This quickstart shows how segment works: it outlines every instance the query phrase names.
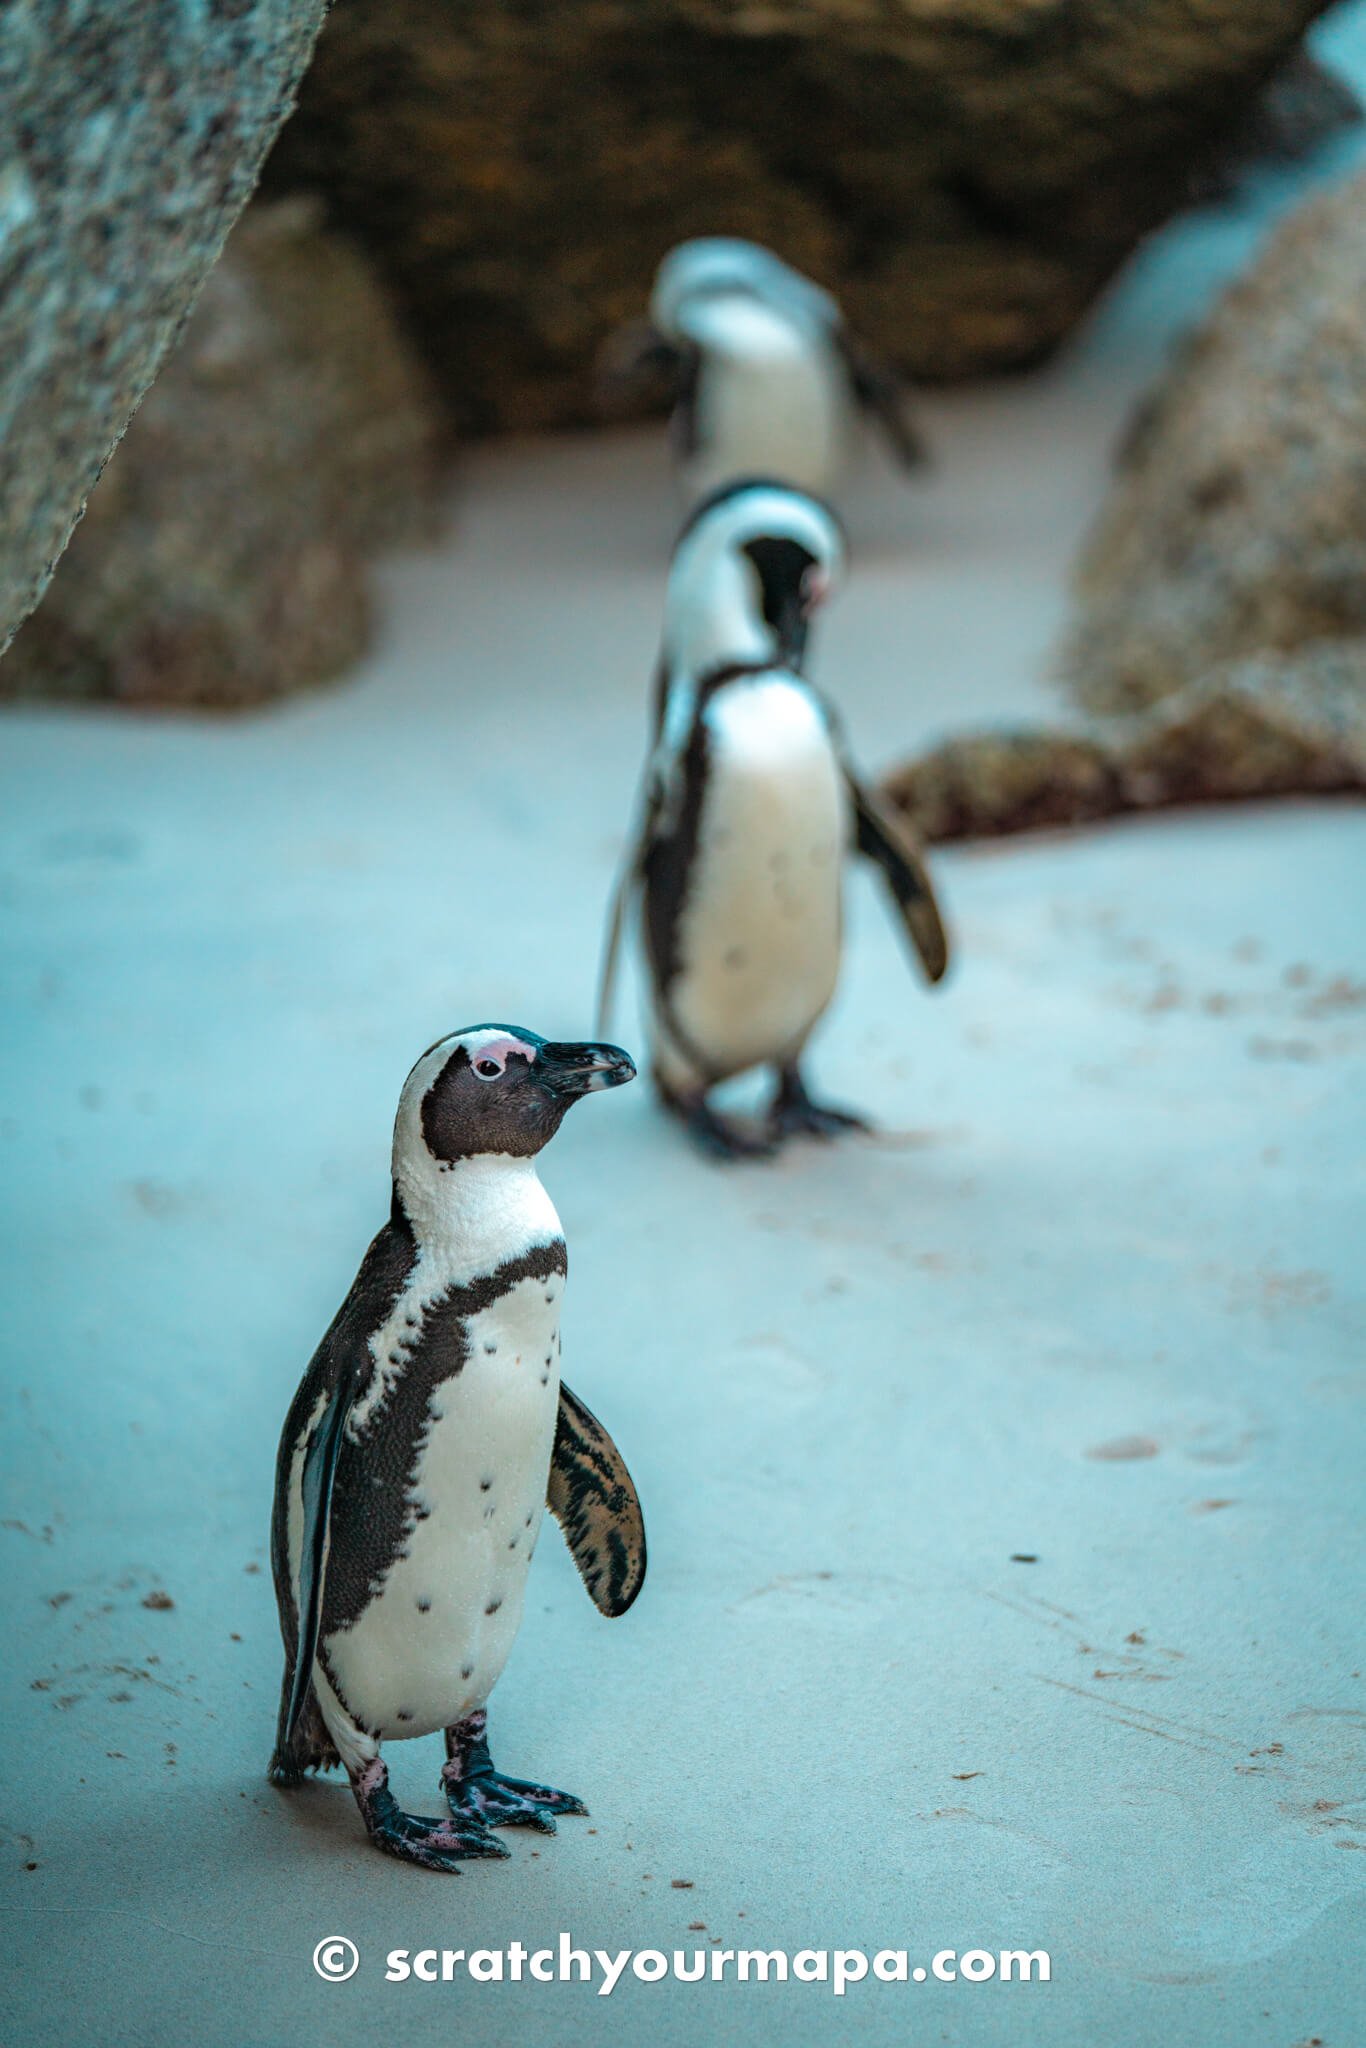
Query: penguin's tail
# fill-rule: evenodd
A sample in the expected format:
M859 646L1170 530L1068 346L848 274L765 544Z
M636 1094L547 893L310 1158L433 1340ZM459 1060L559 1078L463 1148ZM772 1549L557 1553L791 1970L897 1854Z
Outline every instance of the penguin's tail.
M338 1766L341 1760L324 1721L314 1693L310 1688L292 1735L286 1740L278 1739L268 1767L269 1782L280 1787L296 1786L309 1771L326 1771Z

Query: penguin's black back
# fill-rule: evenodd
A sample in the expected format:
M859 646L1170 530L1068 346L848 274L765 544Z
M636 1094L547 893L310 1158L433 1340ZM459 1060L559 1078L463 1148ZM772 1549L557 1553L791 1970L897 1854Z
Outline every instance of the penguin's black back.
M278 1451L272 1523L272 1567L286 1650L292 1660L298 1628L288 1549L289 1489L294 1455L300 1434L323 1393L330 1394L355 1360L367 1356L370 1336L384 1324L416 1263L417 1247L411 1227L396 1201L393 1215L370 1244L349 1293L310 1361L287 1415Z

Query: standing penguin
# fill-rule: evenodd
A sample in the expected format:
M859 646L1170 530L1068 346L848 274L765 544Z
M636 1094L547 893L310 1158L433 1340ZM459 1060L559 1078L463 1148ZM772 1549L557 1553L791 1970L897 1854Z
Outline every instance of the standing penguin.
M648 374L671 384L674 396L673 439L684 496L690 504L742 475L773 475L812 491L829 492L848 462L859 408L876 420L900 466L910 469L925 459L921 443L907 420L899 381L849 333L838 304L828 293L762 246L738 239L707 238L682 243L666 256L656 274L648 322L623 332L607 351L603 389L629 391Z
M270 1777L294 1785L305 1771L343 1763L370 1837L387 1852L434 1869L454 1869L461 1857L507 1854L490 1829L519 1822L554 1832L554 1816L587 1811L574 1796L498 1774L488 1754L486 1704L518 1631L530 1555L548 1502L595 1602L610 1617L626 1612L645 1578L645 1535L635 1488L614 1444L559 1377L559 1311L567 1259L559 1221L534 1164L575 1099L633 1078L630 1057L610 1044L552 1044L521 1028L484 1024L440 1040L415 1065L402 1091L393 1140L393 1208L306 1372L287 1417L277 1464L271 1555L286 1655L280 1714ZM447 1760L440 1777L451 1817L431 1820L402 1813L389 1789L380 1743L444 1731Z
M679 537L671 568L655 708L655 739L639 818L608 920L598 1024L608 1015L622 927L637 890L650 989L654 1076L661 1098L706 1148L724 1156L767 1152L793 1133L830 1136L862 1119L812 1102L800 1074L800 1054L836 987L842 940L842 862L851 846L880 865L910 943L931 983L947 970L949 944L917 845L856 776L831 709L801 673L809 619L841 575L845 550L835 517L818 500L775 483L750 480L719 492L697 509ZM713 1087L756 1066L772 1066L778 1083L767 1127L756 1135L718 1114L707 1099Z

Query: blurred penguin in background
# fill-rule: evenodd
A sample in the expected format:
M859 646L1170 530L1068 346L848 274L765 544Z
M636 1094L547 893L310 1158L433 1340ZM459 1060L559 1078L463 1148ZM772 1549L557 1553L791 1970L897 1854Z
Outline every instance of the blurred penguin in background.
M948 939L917 842L857 776L833 709L802 673L810 620L842 578L846 548L839 524L823 502L778 483L748 479L721 490L694 511L677 542L668 582L651 751L643 795L609 919L598 1015L609 1016L619 942L637 901L648 987L654 1081L662 1103L714 1157L762 1156L793 1136L827 1138L864 1125L861 1115L812 1100L801 1067L807 1040L834 995L843 949L843 864L854 850L880 867L904 936L927 981L939 981L948 965ZM776 1088L757 1128L720 1113L711 1098L716 1087L757 1067L771 1070Z
M739 477L770 476L823 495L834 491L852 456L860 410L873 418L899 465L908 470L925 461L924 449L906 414L902 389L894 373L873 358L850 333L832 296L761 245L733 238L704 238L681 243L664 258L655 278L648 323L623 331L605 352L602 382L604 399L619 401L651 381L667 383L673 392L672 439L682 492L690 506Z

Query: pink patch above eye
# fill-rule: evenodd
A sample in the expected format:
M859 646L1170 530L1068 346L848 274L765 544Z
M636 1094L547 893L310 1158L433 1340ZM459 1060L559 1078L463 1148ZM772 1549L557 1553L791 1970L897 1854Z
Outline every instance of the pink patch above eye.
M472 1054L471 1063L475 1071L481 1078L490 1079L502 1074L510 1057L521 1057L530 1062L534 1060L534 1048L510 1035L486 1043Z

